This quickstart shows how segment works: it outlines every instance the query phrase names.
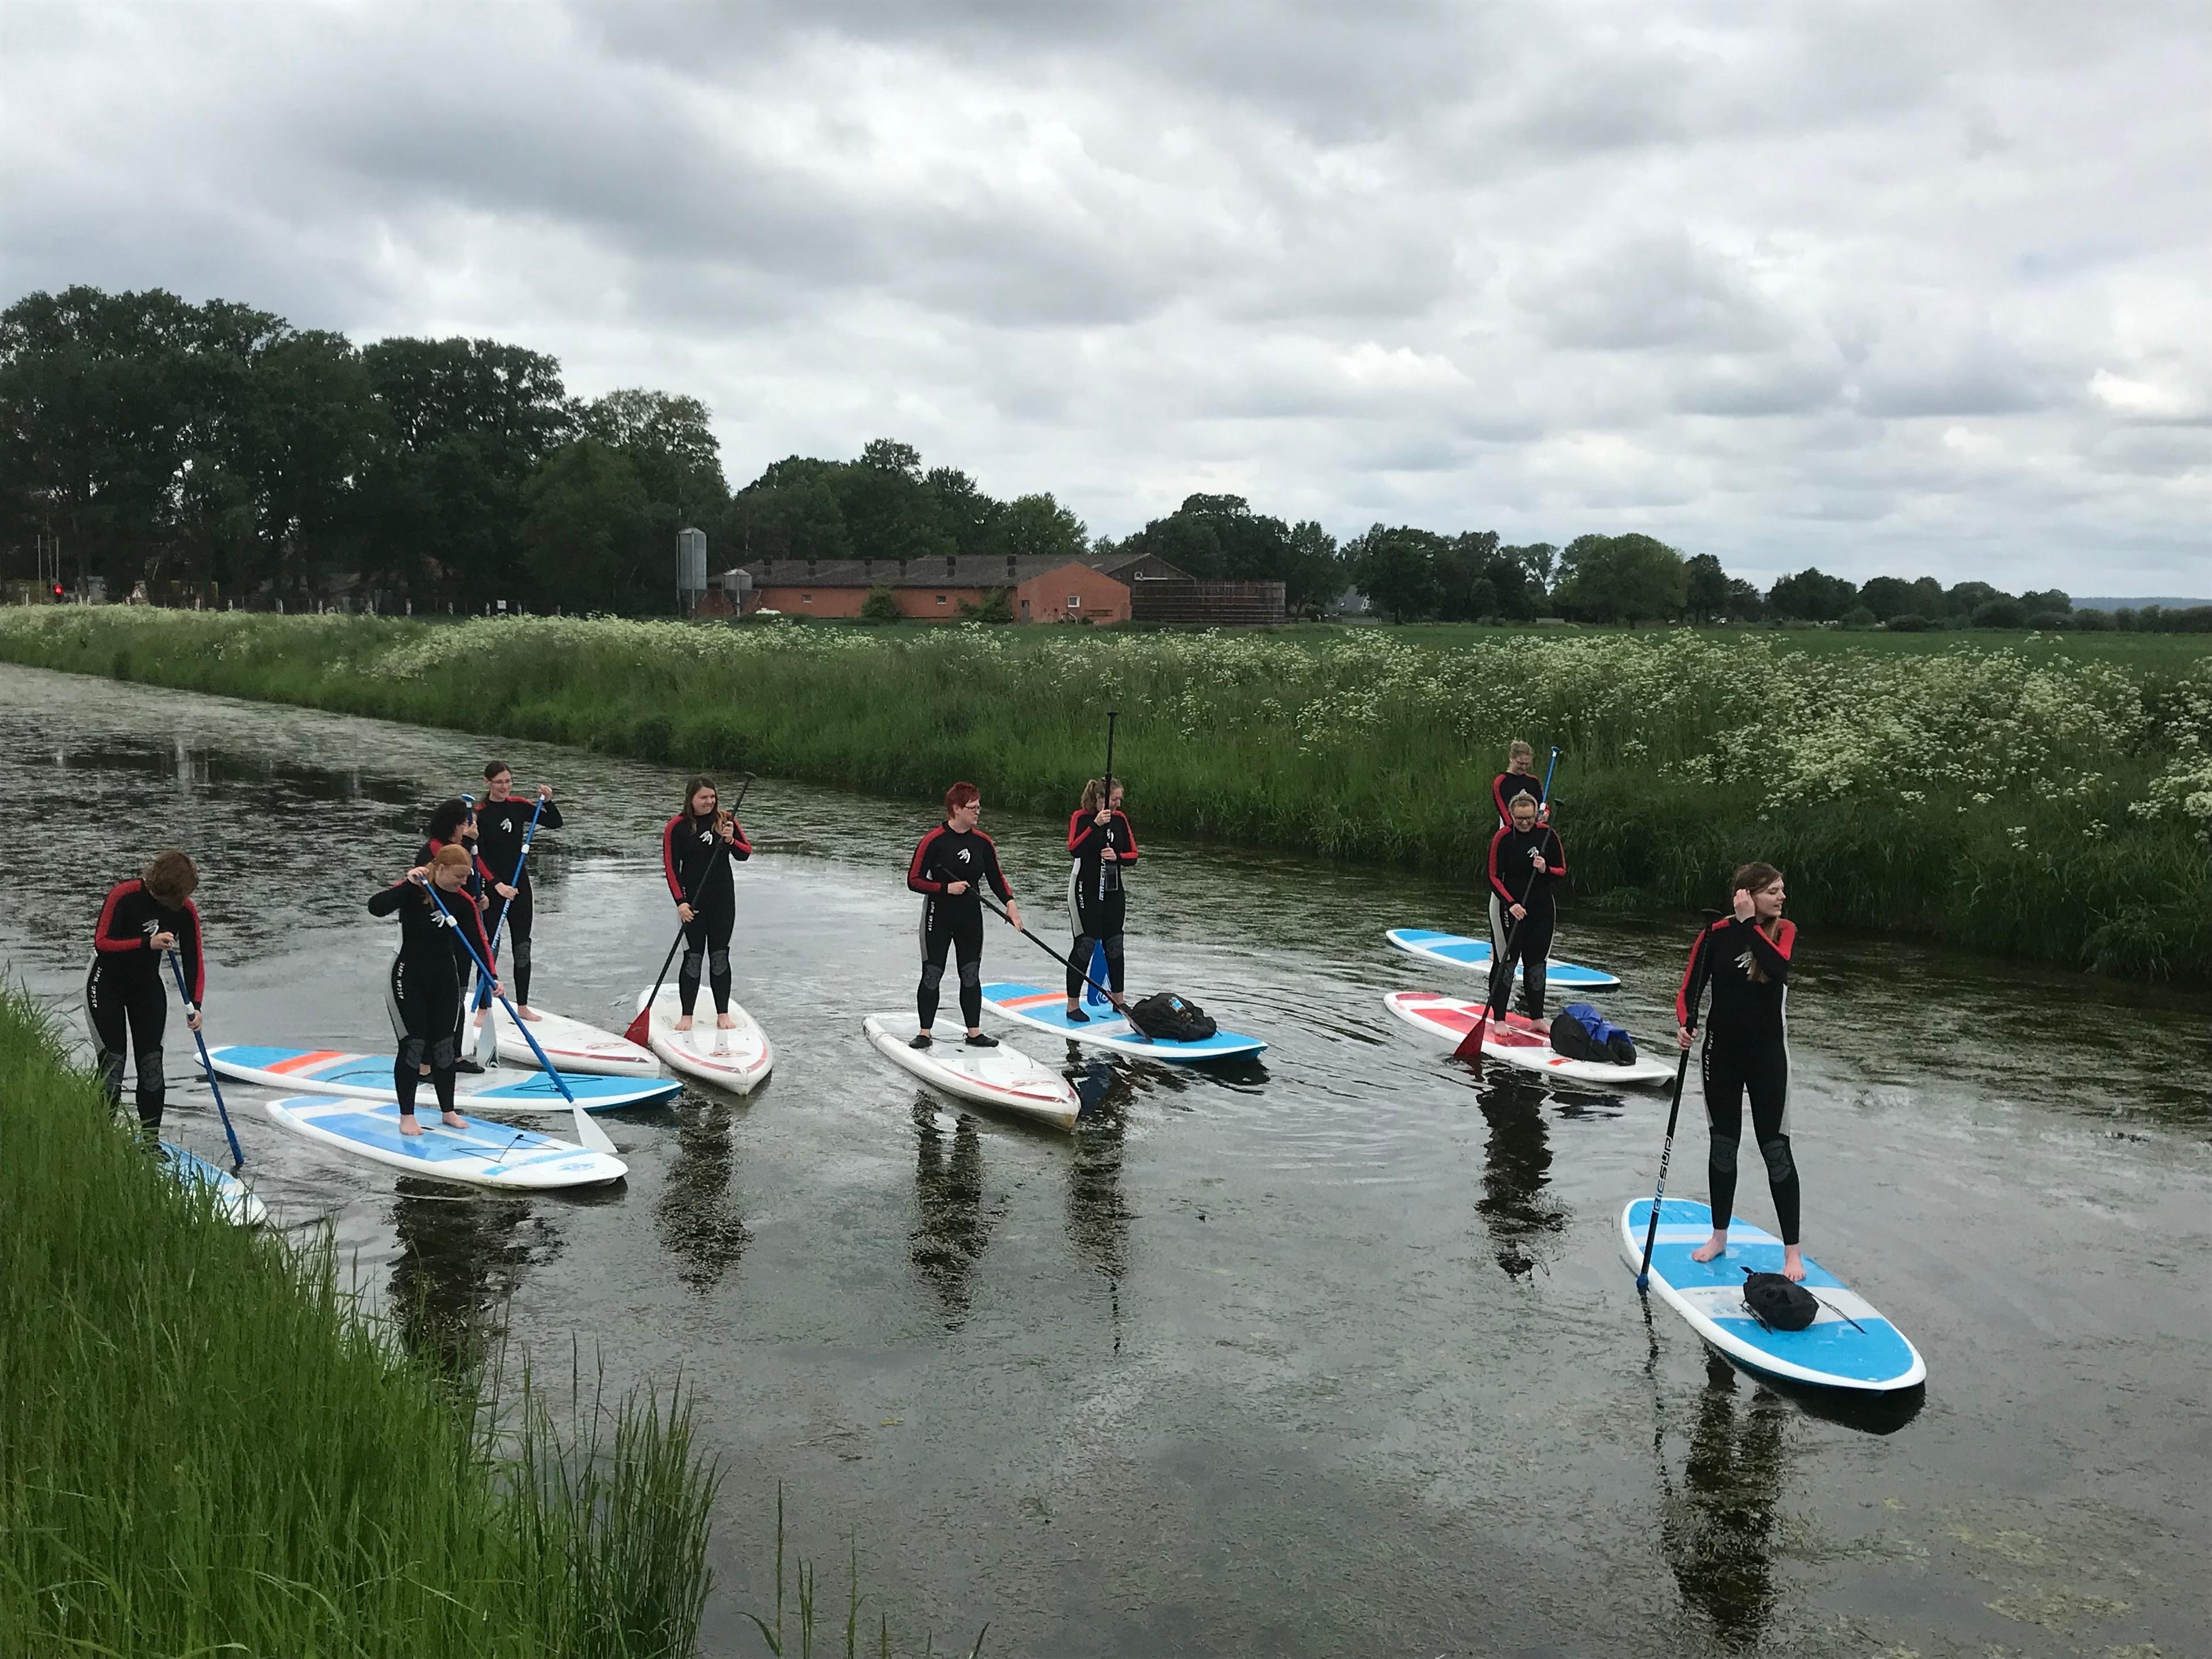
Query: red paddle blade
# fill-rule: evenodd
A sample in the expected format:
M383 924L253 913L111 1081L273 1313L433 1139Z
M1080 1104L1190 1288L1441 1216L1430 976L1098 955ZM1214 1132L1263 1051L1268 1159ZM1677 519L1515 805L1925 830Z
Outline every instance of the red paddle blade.
M651 1010L649 1006L641 1009L623 1033L625 1040L639 1047L647 1047L651 1021Z
M1453 1059L1473 1063L1479 1073L1484 1055L1483 1044L1490 1017L1490 1008L1486 1005L1466 1036L1462 1038L1454 1052Z

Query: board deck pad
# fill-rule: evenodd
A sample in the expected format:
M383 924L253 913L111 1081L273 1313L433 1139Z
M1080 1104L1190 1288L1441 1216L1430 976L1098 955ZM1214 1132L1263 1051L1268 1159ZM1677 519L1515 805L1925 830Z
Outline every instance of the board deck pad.
M673 1023L682 1014L679 987L664 983L656 997L649 988L638 995L640 1010L652 999L647 1043L653 1053L672 1069L688 1077L740 1094L748 1093L767 1078L774 1064L774 1049L760 1024L733 999L728 1011L737 1023L727 1030L719 1027L711 993L702 985L696 1000L692 1029L679 1032Z
M1642 1054L1632 1064L1572 1060L1551 1048L1548 1025L1510 1011L1489 1023L1483 1045L1484 1056L1540 1074L1583 1083L1612 1085L1658 1085L1672 1084L1677 1064ZM1455 1048L1469 1034L1480 1016L1484 1004L1425 992L1404 990L1387 993L1382 1000L1390 1012L1430 1038Z
M1194 1042L1148 1038L1133 1029L1127 1018L1091 1016L1087 1024L1068 1020L1064 992L1012 982L995 982L981 987L982 1004L1000 1016L1079 1042L1167 1062L1194 1063L1254 1056L1264 1052L1267 1045L1258 1038L1224 1030Z
M933 1046L922 1051L911 1048L908 1042L920 1028L915 1018L892 1013L869 1014L862 1022L864 1032L882 1054L910 1076L948 1095L1062 1129L1073 1130L1082 1106L1079 1096L1067 1079L1009 1042L988 1048L969 1048L958 1023L941 1020L933 1027Z
M393 1057L327 1049L303 1049L250 1045L223 1045L210 1049L210 1062L220 1074L247 1083L386 1103L396 1099L392 1085ZM477 1107L505 1110L569 1110L569 1105L547 1073L533 1071L520 1075L464 1074L459 1080L460 1097ZM682 1086L672 1079L570 1074L562 1074L578 1103L589 1110L606 1110L659 1103L676 1097Z
M269 1216L262 1201L233 1173L212 1164L173 1142L159 1142L158 1154L173 1176L181 1183L207 1188L214 1193L216 1208L235 1225L246 1226L264 1224Z
M567 1075L584 1074L638 1078L657 1078L660 1064L651 1052L620 1036L562 1015L533 1010L540 1018L528 1022L529 1030L554 1066ZM502 1064L520 1068L535 1068L539 1061L503 1004L494 1002L489 1016L494 1023L496 1056ZM472 1045L478 1033L473 1018L465 1037Z
M1709 1343L1752 1369L1808 1385L1886 1393L1917 1385L1925 1379L1925 1363L1908 1339L1862 1297L1807 1255L1804 1285L1823 1304L1812 1325L1796 1332L1768 1328L1752 1316L1742 1302L1743 1270L1780 1272L1784 1247L1776 1236L1738 1219L1732 1223L1727 1251L1710 1263L1693 1262L1690 1254L1711 1236L1711 1212L1703 1202L1668 1198L1663 1204L1650 1266L1650 1286ZM1622 1249L1632 1272L1639 1264L1652 1205L1649 1198L1631 1201L1622 1214Z
M426 1176L500 1189L533 1190L600 1184L623 1178L628 1168L620 1159L526 1129L465 1117L460 1128L447 1127L434 1105L417 1110L423 1134L410 1138L400 1133L398 1108L336 1097L307 1096L270 1102L264 1110L279 1125L340 1152Z
M1427 928L1395 927L1385 930L1385 940L1401 951L1422 958L1487 974L1493 953L1488 939ZM1622 981L1605 970L1554 959L1547 960L1547 980L1551 988L1565 990L1596 990L1617 988ZM1515 976L1520 978L1521 964L1516 962Z

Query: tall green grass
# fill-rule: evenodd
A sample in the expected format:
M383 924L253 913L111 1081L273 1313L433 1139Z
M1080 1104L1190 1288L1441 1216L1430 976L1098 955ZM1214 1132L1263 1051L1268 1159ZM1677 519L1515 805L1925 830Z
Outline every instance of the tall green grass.
M996 805L1060 813L1102 763L1105 708L1123 711L1118 760L1139 827L1479 880L1493 817L1487 786L1512 736L1565 750L1556 790L1574 903L1684 908L1723 902L1728 872L1753 857L1783 866L1801 921L1889 932L2148 980L2212 981L2212 656L2123 663L1966 642L1940 652L1796 650L1760 635L1474 633L1455 645L1409 644L1383 629L1348 631L1337 640L966 628L883 630L535 619L436 625L374 620L27 608L0 615L0 658L75 672L576 744L653 762L757 771L928 801L965 776Z
M695 1454L689 1406L680 1394L634 1395L614 1407L576 1386L566 1413L527 1375L504 1396L481 1374L456 1378L404 1354L343 1288L328 1245L301 1253L221 1220L207 1197L168 1180L133 1138L113 1128L97 1084L69 1068L39 1010L22 993L0 993L0 1650L10 1656L661 1656L691 1652L706 1591L706 1522L716 1476Z

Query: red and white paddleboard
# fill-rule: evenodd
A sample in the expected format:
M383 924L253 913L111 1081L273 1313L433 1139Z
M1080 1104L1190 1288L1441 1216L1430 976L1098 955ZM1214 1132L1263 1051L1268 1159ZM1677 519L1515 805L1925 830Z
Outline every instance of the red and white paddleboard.
M539 1017L528 1022L530 1031L556 1069L562 1073L648 1078L659 1075L659 1063L650 1051L617 1035L566 1017L532 1010ZM502 1004L494 1002L488 1016L494 1021L497 1058L504 1065L535 1068L538 1058Z
M1547 1076L1598 1085L1669 1085L1675 1074L1675 1064L1642 1055L1629 1065L1569 1059L1550 1048L1548 1026L1510 1011L1492 1021L1483 1042L1484 1057ZM1418 991L1395 991L1384 994L1384 1006L1408 1024L1447 1048L1455 1048L1468 1036L1481 1013L1483 1004Z
M719 1028L712 996L702 985L696 1000L692 1028L679 1031L675 1024L682 1011L678 988L671 982L652 999L647 1042L652 1052L674 1070L688 1077L741 1094L748 1093L767 1077L773 1065L773 1051L765 1033L750 1016L732 1000L728 1011L735 1024L729 1029ZM652 994L650 991L640 992L639 1006L642 1009Z
M1073 1130L1080 1110L1080 1098L1066 1079L1010 1044L982 1048L967 1047L964 1030L957 1024L940 1024L933 1029L933 1046L918 1051L908 1045L919 1029L914 1018L887 1013L866 1016L862 1030L888 1059L921 1081L957 1097L1020 1115L1064 1130Z

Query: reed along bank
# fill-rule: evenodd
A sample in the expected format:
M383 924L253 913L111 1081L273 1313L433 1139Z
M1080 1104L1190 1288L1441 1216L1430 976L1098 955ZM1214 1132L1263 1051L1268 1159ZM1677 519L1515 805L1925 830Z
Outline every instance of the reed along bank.
M300 1251L276 1237L231 1226L207 1199L167 1176L133 1133L113 1126L100 1085L66 1063L55 1031L27 994L0 994L0 1653L32 1659L64 1655L540 1656L629 1659L691 1653L706 1589L706 1519L715 1477L693 1454L689 1409L673 1395L610 1404L548 1395L525 1378L502 1392L485 1372L411 1357L357 1308L327 1247Z
M2112 661L2069 656L2063 637L1905 653L1875 647L1801 651L1760 634L1471 632L1464 642L1404 641L1376 627L1327 638L949 626L927 629L532 618L446 622L27 606L0 614L0 657L25 665L568 744L677 766L752 771L930 802L956 777L976 781L992 805L1058 816L1103 764L1107 709L1121 711L1117 763L1138 826L1261 848L1298 849L1375 868L1376 925L1455 920L1398 915L1388 897L1392 867L1443 872L1468 884L1470 923L1493 817L1488 787L1510 738L1563 750L1553 795L1569 859L1568 925L1575 905L1686 910L1725 904L1728 872L1753 857L1783 866L1800 923L1888 933L2146 981L2212 982L2212 654Z

